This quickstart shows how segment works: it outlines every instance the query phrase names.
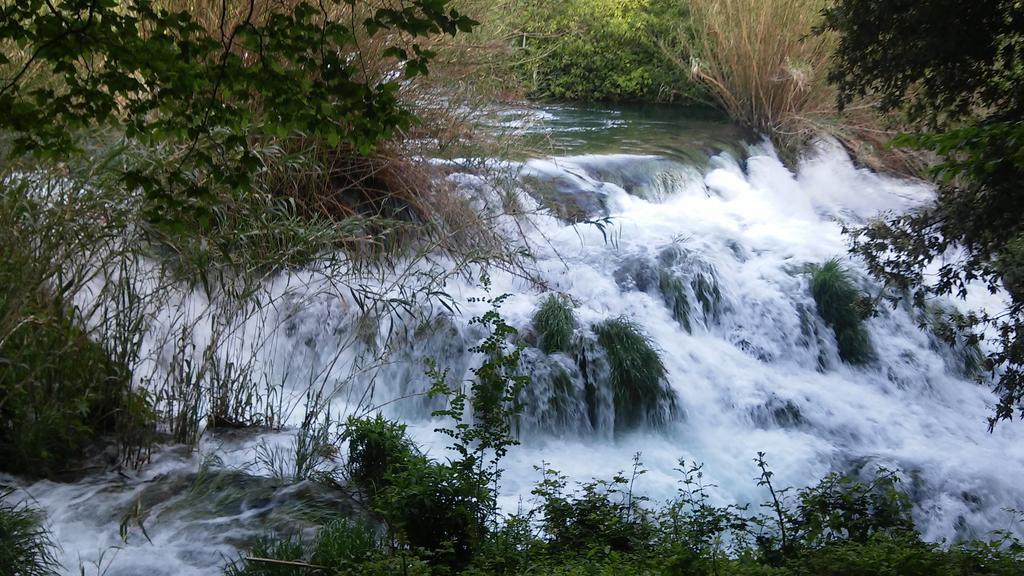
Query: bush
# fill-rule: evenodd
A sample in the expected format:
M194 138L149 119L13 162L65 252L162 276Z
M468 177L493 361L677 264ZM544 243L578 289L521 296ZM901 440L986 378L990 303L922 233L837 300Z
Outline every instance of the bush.
M59 566L54 555L54 545L47 530L42 525L43 519L42 514L24 505L14 505L9 502L11 495L11 491L0 491L0 574L16 576L47 576L56 575Z
M863 295L855 286L848 272L837 259L832 259L821 265L811 266L811 291L819 313L835 334L839 355L845 362L857 365L866 364L874 355L869 335L864 325Z
M533 317L533 325L539 336L539 346L541 350L548 354L559 352L565 353L569 352L573 333L574 317L573 309L565 299L553 294L543 300Z
M632 479L619 474L609 481L592 481L581 485L580 492L565 494L565 478L552 471L546 471L545 478L532 492L541 499L540 510L543 514L543 526L546 537L546 551L553 556L562 558L583 555L594 550L603 550L624 553L641 552L651 541L657 529L648 512L642 505L645 499L632 493L633 483L642 472L636 465Z
M647 337L636 324L623 317L604 321L594 327L599 343L606 352L609 361L611 382L615 406L615 430L625 430L649 423L659 424L665 421L667 413L674 411L675 397L665 380L666 370L660 356Z
M491 495L489 488L452 465L435 462L418 453L406 434L405 426L389 421L378 415L375 419L350 419L342 436L349 441L349 458L347 469L354 484L366 497L372 511L382 518L393 535L433 564L464 567L485 537L484 514Z
M358 487L372 497L385 488L390 481L389 476L404 467L415 455L412 443L406 435L406 426L386 419L379 413L374 419L349 418L341 438L348 441L348 455L346 470L350 480Z
M486 515L474 554L461 564L438 561L456 553L451 543L437 542L439 549L411 549L407 540L391 546L366 524L341 520L327 524L310 547L292 538L260 541L250 555L289 563L250 561L229 566L227 576L378 575L384 574L493 576L532 575L560 576L668 574L742 576L872 576L878 574L906 576L1017 576L1024 567L1024 545L1010 532L997 533L993 541L965 543L947 548L921 541L911 518L908 497L900 490L897 475L881 468L873 478L863 482L832 474L814 486L798 490L773 488L771 474L760 453L756 459L762 473L759 485L768 488L773 498L752 511L746 506L717 506L710 503L711 486L703 477L702 466L680 463L682 478L678 497L658 508L634 491L644 472L636 456L632 475L619 473L609 480L594 480L567 491L565 477L548 468L532 493L538 498L535 507L503 519L494 509ZM451 503L433 495L446 490L452 468L436 465L389 487L398 502L410 505L406 519L422 532L449 525L450 516L434 516L435 507L419 508L418 495L426 495L425 502Z
M698 100L703 95L698 85L690 80L685 70L680 70L659 50L658 39L665 36L668 27L688 21L685 4L663 0L568 0L561 2L530 2L515 14L522 32L513 38L522 51L520 70L531 97L561 100L596 101L634 101L661 102Z

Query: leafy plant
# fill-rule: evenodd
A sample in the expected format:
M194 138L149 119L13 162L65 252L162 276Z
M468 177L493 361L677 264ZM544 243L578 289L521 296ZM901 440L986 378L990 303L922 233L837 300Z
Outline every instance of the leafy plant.
M514 419L518 412L517 396L528 379L519 374L520 348L509 350L507 341L517 332L501 318L498 308L506 297L485 299L492 309L471 321L489 328L490 333L481 344L470 350L484 356L483 364L473 370L474 378L468 385L469 390L448 384L446 373L430 366L427 373L434 379L430 395L448 397L447 407L435 412L435 416L449 418L454 425L437 430L453 439L450 447L458 456L444 464L421 454L408 438L405 426L388 420L379 415L372 419L350 418L341 437L348 442L349 457L346 467L350 481L366 496L371 509L382 518L390 533L417 555L434 566L457 569L466 567L478 553L489 533L489 523L496 515L496 489L500 476L499 462L516 440L513 435Z
M406 433L406 426L386 419L380 413L373 418L350 418L346 424L341 439L348 442L348 457L346 467L348 478L366 491L371 497L386 487L390 481L389 476L404 467L415 455L412 443Z
M608 481L595 480L581 485L579 491L567 494L565 477L550 469L544 469L544 478L532 492L540 498L539 509L543 516L543 526L547 541L547 552L552 555L569 557L597 550L620 552L637 552L649 544L656 530L649 512L643 505L646 499L633 493L634 482L645 472L636 454L631 477L618 474Z
M196 12L170 9L148 0L120 3L73 0L56 4L45 0L31 0L5 6L0 13L0 44L23 46L27 56L13 61L5 55L0 63L9 69L0 90L0 107L11 112L0 119L0 128L12 132L12 154L30 153L38 157L58 158L79 150L81 131L104 126L154 147L166 146L175 161L151 166L126 164L120 178L127 189L142 189L150 218L162 221L207 222L222 190L248 190L261 167L253 142L300 132L335 149L345 145L361 154L369 153L380 141L409 126L413 116L398 103L398 80L377 81L365 77L357 57L357 34L393 33L421 37L470 31L476 23L448 6L448 0L413 0L404 10L382 5L354 26L356 2L330 2L330 8L301 0L284 3L255 1L244 4L239 17L223 3L216 26L203 27ZM415 43L410 47L392 43L381 48L408 77L426 74L434 52ZM44 87L24 86L29 71L49 79Z
M534 506L503 518L493 510L472 554L460 565L449 562L459 548L451 542L434 542L440 549L410 549L407 540L392 543L361 522L343 519L328 523L308 546L293 538L262 541L251 551L243 572L229 566L228 576L323 574L365 574L564 575L719 574L733 576L785 576L898 574L902 576L1012 576L1024 568L1024 546L1011 531L996 532L990 541L967 542L947 547L921 541L913 523L908 496L901 491L897 475L883 468L863 482L832 473L816 485L801 489L778 488L762 452L755 460L760 473L757 481L771 497L754 514L745 506L712 504L710 494L715 485L706 482L701 464L680 462L681 484L678 497L657 508L641 495L639 485L644 473L639 455L635 456L631 475L620 473L607 480L595 479L568 490L566 478L546 464L540 470L543 476L534 489ZM448 529L455 511L464 510L461 500L440 500L453 507L449 515L435 515L441 508L419 506L436 500L435 491L448 489L456 468L436 463L425 468L415 464L418 471L391 488L399 502L413 506L407 521L421 520L412 530Z
M668 41L668 30L677 25L685 26L689 19L685 4L663 0L568 0L560 2L524 2L515 13L519 32L510 36L521 54L517 61L520 74L529 94L534 97L561 100L600 101L692 102L704 96L699 86L688 78L658 47L660 41Z

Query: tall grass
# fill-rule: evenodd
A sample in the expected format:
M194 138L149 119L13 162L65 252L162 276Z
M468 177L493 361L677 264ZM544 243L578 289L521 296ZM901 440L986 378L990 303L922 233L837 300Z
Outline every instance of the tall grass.
M120 208L84 194L71 193L65 180L38 173L30 178L0 178L0 395L0 470L32 476L63 474L77 467L103 437L116 438L124 461L137 464L143 459L152 417L148 395L134 384L131 371L141 344L138 320L143 304L125 275L133 268L124 237L112 232L125 226Z
M812 28L819 24L820 11L828 4L827 0L691 0L692 30L692 54L689 62L680 54L675 55L678 65L689 67L696 78L706 84L718 105L736 120L752 128L787 142L805 140L816 132L824 118L835 115L835 93L825 80L834 39L828 35L812 36Z

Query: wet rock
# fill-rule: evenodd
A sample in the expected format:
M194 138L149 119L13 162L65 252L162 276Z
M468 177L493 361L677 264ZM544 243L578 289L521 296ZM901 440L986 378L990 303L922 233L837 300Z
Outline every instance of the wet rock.
M561 219L571 222L580 222L608 216L608 193L602 184L591 185L580 179L574 179L568 176L550 176L528 175L521 178L527 192L543 206Z

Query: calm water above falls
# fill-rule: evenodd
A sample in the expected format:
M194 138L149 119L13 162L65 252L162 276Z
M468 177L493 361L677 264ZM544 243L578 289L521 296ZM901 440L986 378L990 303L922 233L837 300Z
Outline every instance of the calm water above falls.
M702 462L721 502L762 502L753 456L764 450L780 484L807 485L831 470L858 473L881 465L900 470L926 537L935 540L981 535L1009 524L1004 508L1024 508L1024 427L1007 423L988 434L986 424L993 398L986 388L964 378L957 355L920 330L910 311L883 309L867 323L877 357L866 367L854 368L840 362L832 333L816 313L805 266L846 254L840 222L862 221L884 210L907 210L930 198L927 186L878 176L856 168L841 150L824 146L791 173L766 145L742 146L739 131L713 119L674 116L666 112L552 109L539 113L509 113L504 123L558 152L509 167L542 206L576 218L611 217L603 231L591 223L572 226L553 216L536 216L525 231L539 274L550 290L569 295L576 304L577 336L592 341L591 325L621 315L639 323L663 355L676 408L664 426L617 432L607 389L586 380L575 358L525 351L533 379L523 420L523 443L506 458L502 502L514 509L540 477L533 467L547 462L575 479L603 478L628 467L638 451L648 471L638 487L655 499L669 498L676 490L678 459ZM26 488L48 512L69 574L109 567L107 574L213 575L241 542L271 525L297 501L330 498L308 486L284 487L268 479L253 457L258 443L286 445L291 435L286 432L258 437L208 437L198 455L165 449L138 477L102 476L69 485L39 483ZM461 316L441 315L393 353L389 363L361 372L337 393L335 414L343 414L372 380L372 400L381 404L425 389L422 360L430 356L457 376L479 361L464 351L481 337L467 319L485 309L472 299L485 294L477 283L451 282L446 288L460 302ZM291 316L259 360L270 373L294 358L310 373L330 372L341 383L356 365L355 354L334 354L354 326L351 303L325 297ZM532 314L545 293L514 275L493 272L491 294L511 294L501 311L528 339ZM388 404L388 412L403 419L436 457L444 454L444 439L435 433L426 401L416 398ZM689 329L674 318L660 291L647 280L651 273L679 278L690 303ZM205 461L208 469L237 468L246 473L221 474L225 485L245 487L246 496L216 497L195 489L193 474ZM151 543L136 530L122 544L118 525L138 508ZM309 379L299 370L285 384L296 398L303 397ZM471 175L452 176L469 193L480 193L480 183ZM1000 306L999 296L972 294L970 305ZM858 279L875 290L854 261L849 264ZM276 278L269 289L292 282L290 278Z

